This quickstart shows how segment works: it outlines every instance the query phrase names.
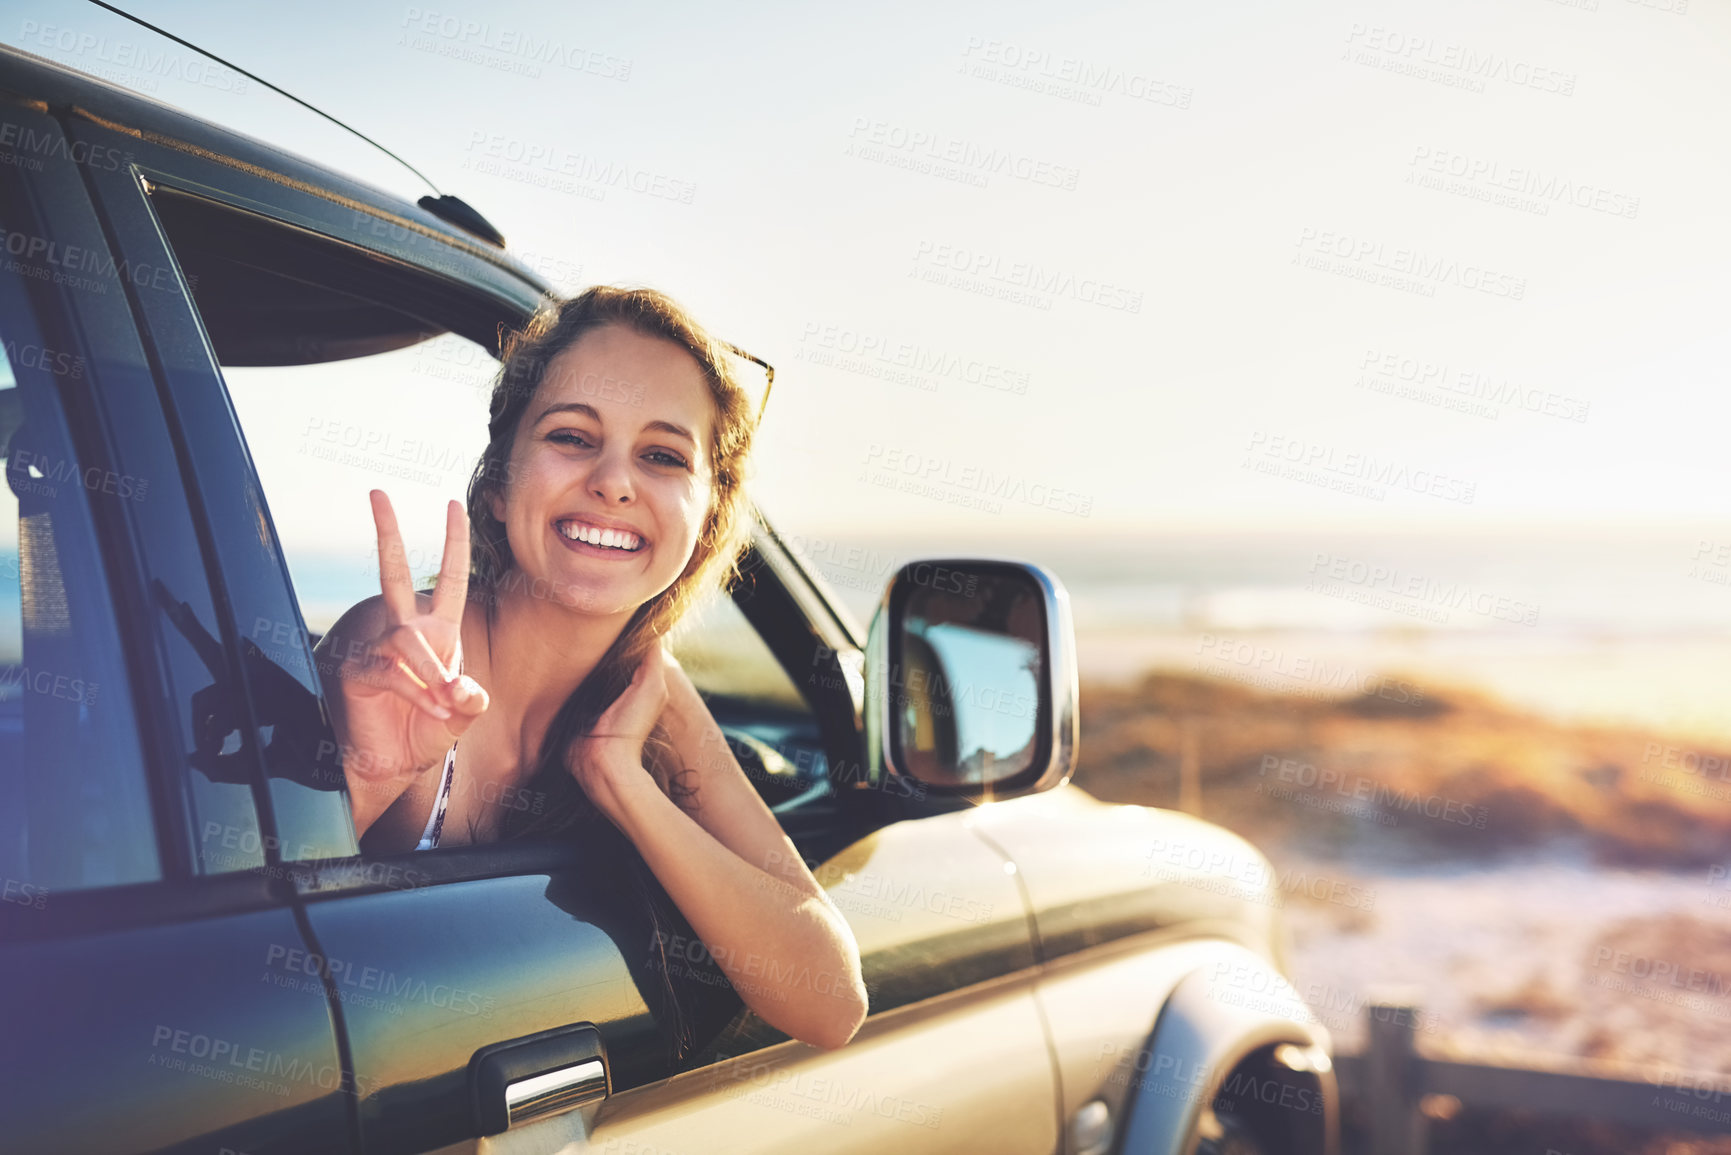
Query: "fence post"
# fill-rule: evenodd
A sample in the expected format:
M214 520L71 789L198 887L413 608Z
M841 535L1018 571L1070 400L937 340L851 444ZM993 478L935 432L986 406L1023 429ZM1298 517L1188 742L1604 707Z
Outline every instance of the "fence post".
M1202 812L1201 761L1200 754L1201 725L1199 720L1193 716L1187 715L1180 722L1179 811L1200 817Z
M1367 1047L1365 1053L1365 1083L1369 1125L1369 1155L1424 1155L1425 1143L1424 1122L1419 1110L1420 1095L1417 1077L1415 1037L1419 1013L1417 996L1402 992L1387 992L1369 997L1366 1003Z

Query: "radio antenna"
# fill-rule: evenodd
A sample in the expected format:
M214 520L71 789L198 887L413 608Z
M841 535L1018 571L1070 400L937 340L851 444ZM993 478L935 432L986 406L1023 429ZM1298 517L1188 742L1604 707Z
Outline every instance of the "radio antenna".
M154 32L207 57L298 104L352 134L397 162L410 171L436 193L443 195L433 181L407 161L381 144L349 125L276 85L184 39L102 0L88 0L93 4Z

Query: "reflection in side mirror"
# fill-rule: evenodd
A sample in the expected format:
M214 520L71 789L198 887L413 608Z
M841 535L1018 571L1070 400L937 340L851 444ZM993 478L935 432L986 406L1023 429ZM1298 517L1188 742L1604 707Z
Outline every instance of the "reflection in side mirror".
M1001 561L910 561L893 579L869 631L866 696L868 753L878 769L918 779L936 792L999 797L1043 790L1064 780L1072 772L1077 749L1077 678L1069 597L1056 577L1037 565Z

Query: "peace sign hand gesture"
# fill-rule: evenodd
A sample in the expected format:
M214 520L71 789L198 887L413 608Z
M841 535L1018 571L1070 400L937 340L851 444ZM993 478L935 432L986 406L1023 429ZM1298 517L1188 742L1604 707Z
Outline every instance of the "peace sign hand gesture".
M473 678L458 674L462 664L461 627L467 596L470 545L467 517L460 503L449 502L445 545L438 580L430 598L413 591L406 554L392 505L382 490L370 494L378 538L381 597L361 603L344 615L319 644L321 671L334 671L342 690L331 702L358 833L362 833L427 769L440 762L450 746L488 706L488 694Z

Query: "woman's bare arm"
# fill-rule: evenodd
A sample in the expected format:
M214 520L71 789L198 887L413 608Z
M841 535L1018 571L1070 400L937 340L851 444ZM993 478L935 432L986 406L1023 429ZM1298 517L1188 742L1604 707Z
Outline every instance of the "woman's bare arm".
M851 1039L869 1011L857 945L846 922L827 900L747 861L674 804L641 767L620 766L601 771L610 782L600 806L634 844L745 1003L767 1023L795 1038L826 1050L841 1047ZM793 853L760 836L752 844L769 847L772 858ZM671 954L679 953L679 944L659 944Z
M640 737L597 743L580 752L574 771L594 802L632 841L746 1004L768 1023L796 1039L830 1050L850 1040L869 1011L857 944L849 926L811 874L727 748L712 717L677 664L659 653L650 662L656 673L621 696L617 729L624 735L640 734L659 717L686 764L700 776L697 818L674 803L639 762Z
M721 730L685 671L676 664L670 664L666 678L669 705L660 719L683 766L694 772L697 787L695 821L734 853L801 890L828 903L827 893L812 875L773 814L746 775Z

